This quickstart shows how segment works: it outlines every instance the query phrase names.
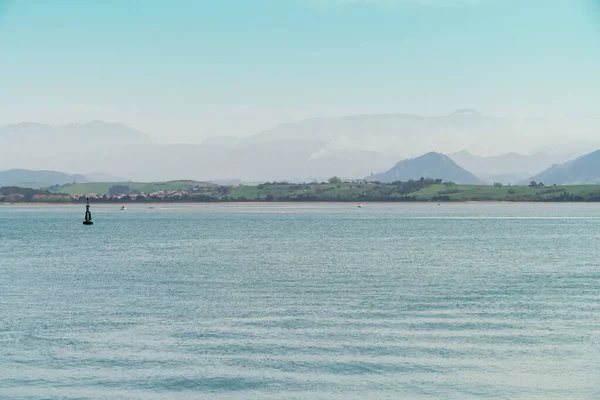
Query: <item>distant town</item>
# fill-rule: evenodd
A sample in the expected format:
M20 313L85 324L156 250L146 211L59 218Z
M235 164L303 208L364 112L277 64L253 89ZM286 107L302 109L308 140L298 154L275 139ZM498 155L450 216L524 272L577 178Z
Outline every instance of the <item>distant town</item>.
M359 180L345 181L337 177L333 177L325 182L298 183L282 182L269 182L256 185L247 185L239 184L226 186L193 181L176 181L149 183L93 183L71 184L59 188L45 189L37 189L11 186L0 188L0 200L1 204L26 202L33 203L76 203L85 202L87 198L96 203L151 203L174 202L214 203L237 202L436 202L479 202L494 201L517 202L600 202L600 185L573 185L569 186L545 185L541 182L532 181L527 185L515 186L498 184L492 185L467 185L428 178L387 183L376 181Z

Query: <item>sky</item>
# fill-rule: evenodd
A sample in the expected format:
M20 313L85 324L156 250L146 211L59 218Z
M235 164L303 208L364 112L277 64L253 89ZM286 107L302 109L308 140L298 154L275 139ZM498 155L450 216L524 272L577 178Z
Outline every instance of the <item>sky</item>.
M28 121L62 124L100 119L134 126L163 142L198 142L209 136L247 136L280 123L321 116L337 116L368 113L413 113L423 115L444 115L461 108L473 108L487 115L516 118L597 118L600 100L600 0L161 0L0 0L0 125Z

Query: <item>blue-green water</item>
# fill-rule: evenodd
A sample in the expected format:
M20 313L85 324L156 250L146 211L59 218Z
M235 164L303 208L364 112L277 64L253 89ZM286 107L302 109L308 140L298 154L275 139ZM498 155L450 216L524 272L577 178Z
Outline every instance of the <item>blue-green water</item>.
M114 206L93 206L94 227L82 226L83 207L0 206L0 399L596 399L600 398L600 205L422 205L318 205L129 207L125 212Z

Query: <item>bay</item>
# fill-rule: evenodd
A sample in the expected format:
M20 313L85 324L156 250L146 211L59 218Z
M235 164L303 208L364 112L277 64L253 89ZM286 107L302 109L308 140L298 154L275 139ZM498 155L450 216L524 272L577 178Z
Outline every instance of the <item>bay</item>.
M82 206L0 206L0 399L583 399L600 399L600 205L588 204L443 204L366 204L361 210L352 204L161 205L129 205L125 212L111 205L92 205L95 226L82 226Z

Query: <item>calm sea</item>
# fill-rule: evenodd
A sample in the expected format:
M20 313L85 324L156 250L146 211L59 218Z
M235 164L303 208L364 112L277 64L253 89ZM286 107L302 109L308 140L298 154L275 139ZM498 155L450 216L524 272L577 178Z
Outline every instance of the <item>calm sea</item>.
M82 226L83 206L0 206L0 399L534 399L600 399L600 205L506 205L464 204L364 205L275 205L155 206L132 205L124 212L116 206L93 206L94 227Z

